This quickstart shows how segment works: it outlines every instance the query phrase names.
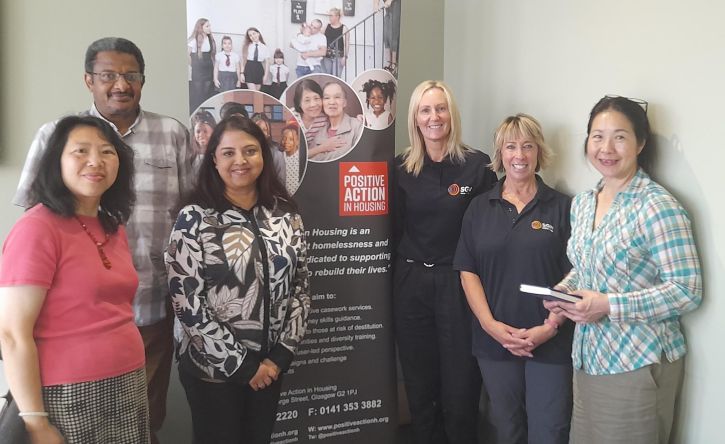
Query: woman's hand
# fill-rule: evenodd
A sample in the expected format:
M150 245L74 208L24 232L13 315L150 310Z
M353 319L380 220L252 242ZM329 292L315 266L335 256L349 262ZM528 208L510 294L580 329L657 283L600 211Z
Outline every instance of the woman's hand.
M517 356L534 357L528 349L533 347L534 344L527 340L517 337L526 333L526 329L515 328L499 321L493 320L483 325L483 329L506 349L514 355Z
M308 157L312 158L316 155L327 152L333 151L345 145L345 140L340 136L335 136L327 139L319 145L316 146L308 151Z
M548 325L544 324L527 329L521 329L511 335L517 338L526 341L529 345L524 350L530 354L526 356L532 357L532 351L542 344L554 337L557 333L556 329Z
M261 390L267 387L277 380L280 372L279 368L275 363L268 359L264 359L260 364L256 373L249 383L251 388L256 391Z
M580 289L571 293L582 297L582 300L576 303L572 303L556 301L544 301L544 307L556 314L564 316L578 323L591 323L597 321L610 313L610 309L609 300L607 295L593 290Z
M46 417L24 417L25 425L30 444L64 444L65 440L56 427L51 424Z
M345 140L340 136L335 136L329 138L324 142L316 147L321 152L330 152L335 150L345 145Z

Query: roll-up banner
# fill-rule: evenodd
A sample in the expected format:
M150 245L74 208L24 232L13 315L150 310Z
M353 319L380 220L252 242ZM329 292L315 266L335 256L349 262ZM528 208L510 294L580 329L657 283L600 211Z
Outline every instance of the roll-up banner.
M274 153L275 169L300 206L307 235L312 304L307 333L284 380L272 443L342 442L349 443L394 443L397 426L395 363L393 343L389 198L394 147L400 0L244 0L187 0L190 123L199 157L203 154L212 128L223 117L236 113L248 115L267 131Z

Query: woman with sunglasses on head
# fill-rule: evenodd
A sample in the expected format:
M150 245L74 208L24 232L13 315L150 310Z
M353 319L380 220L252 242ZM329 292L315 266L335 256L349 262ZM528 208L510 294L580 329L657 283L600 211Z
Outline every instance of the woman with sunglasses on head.
M123 224L128 220L135 197L133 190L133 153L106 121L93 117L69 116L58 121L39 164L40 173L32 184L30 201L32 206L14 226L4 243L0 274L0 337L7 380L26 427L31 444L108 442L133 444L149 442L148 408L143 341L135 324L131 305L138 283Z
M170 291L176 319L175 333L179 375L191 409L194 442L207 444L268 443L274 426L283 373L288 369L305 332L310 301L304 228L295 204L276 175L267 137L253 121L244 117L233 115L218 123L211 137L197 177L196 188L186 200L173 229L166 255Z
M608 96L601 99L590 112L585 149L587 159L603 177L593 189L578 194L573 200L571 214L572 227L567 253L573 269L556 288L582 296L582 302L545 302L546 308L576 322L573 344L574 402L570 441L575 444L622 443L634 444L668 443L674 415L674 408L682 378L686 348L679 321L681 315L695 309L701 303L702 289L700 266L689 218L685 210L669 192L650 178L639 164L650 149L650 128L645 109L632 99Z

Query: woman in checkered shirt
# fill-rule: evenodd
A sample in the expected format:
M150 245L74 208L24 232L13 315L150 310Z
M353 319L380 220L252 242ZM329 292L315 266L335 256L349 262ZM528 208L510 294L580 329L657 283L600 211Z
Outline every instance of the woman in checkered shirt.
M695 309L701 303L702 291L700 264L687 213L672 195L649 177L639 165L643 154L649 151L650 130L644 101L608 96L601 99L592 109L587 130L586 153L588 160L603 177L595 187L578 194L573 201L571 213L572 229L567 251L573 269L557 287L584 297L579 303L545 302L547 308L576 322L572 356L574 369L574 404L570 443L667 443L673 421L674 407L683 373L683 358L686 352L685 340L678 321L681 315Z

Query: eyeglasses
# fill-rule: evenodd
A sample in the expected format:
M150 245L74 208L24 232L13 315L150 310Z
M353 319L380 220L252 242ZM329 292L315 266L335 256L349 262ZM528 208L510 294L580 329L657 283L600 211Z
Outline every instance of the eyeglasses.
M606 97L604 98L623 98L631 101L641 106L646 114L648 109L648 102L644 100L636 98L632 98L618 95L608 94L604 96Z
M101 73L92 72L88 72L88 74L96 76L104 83L115 83L122 76L126 82L131 83L139 83L143 81L145 77L144 74L136 72L125 73L121 73L109 71L99 72Z

